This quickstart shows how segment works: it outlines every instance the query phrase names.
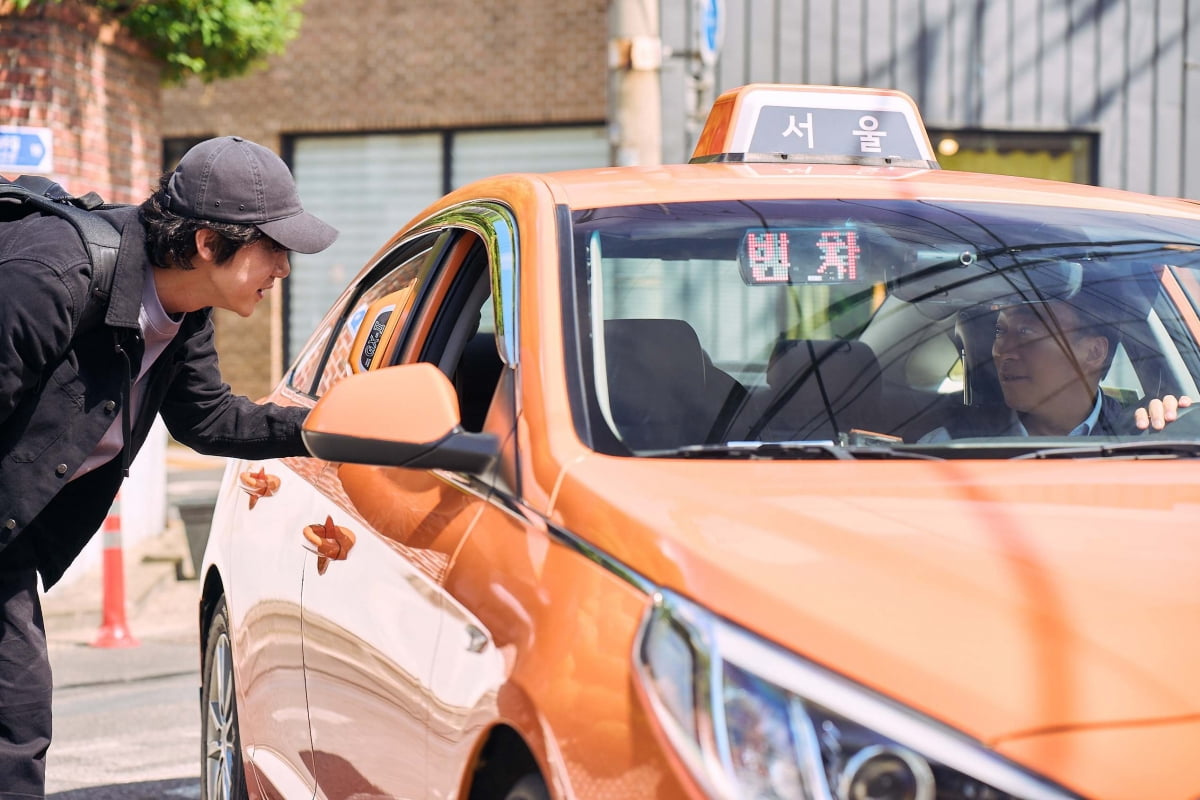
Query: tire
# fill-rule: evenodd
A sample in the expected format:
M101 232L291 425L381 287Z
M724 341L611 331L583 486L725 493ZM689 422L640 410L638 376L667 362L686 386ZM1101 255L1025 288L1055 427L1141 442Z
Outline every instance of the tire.
M514 784L505 796L504 800L549 800L549 794L544 782L540 775L536 773L531 773L524 776Z
M203 662L201 705L202 739L201 744L201 800L244 800L248 797L238 724L231 643L227 608L224 599L220 598L209 627Z

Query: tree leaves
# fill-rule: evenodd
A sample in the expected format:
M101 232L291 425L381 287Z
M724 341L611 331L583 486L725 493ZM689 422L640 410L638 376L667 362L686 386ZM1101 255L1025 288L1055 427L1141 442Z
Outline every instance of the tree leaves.
M125 0L98 0L97 5L113 14L132 35L145 43L164 64L164 82L177 83L194 74L205 82L242 75L259 65L270 55L281 53L299 31L301 15L298 9L304 0L144 0L140 2ZM19 12L32 5L43 5L60 0L13 0L13 4Z

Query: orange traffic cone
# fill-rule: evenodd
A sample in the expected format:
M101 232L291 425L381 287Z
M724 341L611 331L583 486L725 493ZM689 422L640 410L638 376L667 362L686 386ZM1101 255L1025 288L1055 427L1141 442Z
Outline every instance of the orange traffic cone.
M119 493L104 521L102 530L103 542L103 600L102 623L92 644L94 647L111 648L139 646L139 642L134 638L127 625L120 509L120 498Z

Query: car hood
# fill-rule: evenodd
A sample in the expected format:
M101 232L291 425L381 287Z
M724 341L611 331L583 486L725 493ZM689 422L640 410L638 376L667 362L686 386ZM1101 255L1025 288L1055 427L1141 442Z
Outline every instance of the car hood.
M574 463L561 479L551 516L568 530L659 586L670 588L744 627L995 746L1064 729L1174 721L1200 712L1200 467L1192 461L941 462L681 461L612 458L595 455Z

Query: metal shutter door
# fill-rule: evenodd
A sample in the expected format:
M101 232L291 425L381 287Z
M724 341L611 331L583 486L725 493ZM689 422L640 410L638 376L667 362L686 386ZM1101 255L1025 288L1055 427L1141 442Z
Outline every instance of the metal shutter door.
M389 237L430 203L442 195L442 140L439 134L387 135L299 137L294 142L292 167L305 209L339 229L339 239L323 253L291 255L293 272L285 284L288 291L286 363L290 363L342 290Z
M609 145L605 128L601 126L576 127L460 132L453 137L452 184L456 188L477 179L506 172L540 172L609 166Z

